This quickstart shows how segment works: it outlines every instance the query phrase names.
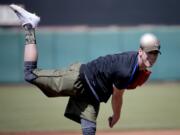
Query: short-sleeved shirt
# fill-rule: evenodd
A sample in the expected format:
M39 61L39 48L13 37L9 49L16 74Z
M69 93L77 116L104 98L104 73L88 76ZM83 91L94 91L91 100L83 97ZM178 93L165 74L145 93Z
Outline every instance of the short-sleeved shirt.
M137 61L138 52L131 51L133 52L127 52L116 54L108 55L101 57L82 65L80 69L80 76L81 78L93 93L95 95L96 99L100 101L101 102L107 102L112 93L113 88L113 84L116 88L121 89L126 89L129 83L133 80L133 76L137 73L138 70Z

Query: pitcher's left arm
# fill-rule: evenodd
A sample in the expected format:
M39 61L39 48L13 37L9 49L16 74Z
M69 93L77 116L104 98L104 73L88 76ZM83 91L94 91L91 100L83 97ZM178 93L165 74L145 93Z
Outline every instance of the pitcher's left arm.
M122 105L123 103L123 96L124 90L120 90L118 89L114 86L113 86L112 101L111 100L112 105L113 115L110 117L109 117L108 121L109 119L109 127L111 128L117 123L120 118Z

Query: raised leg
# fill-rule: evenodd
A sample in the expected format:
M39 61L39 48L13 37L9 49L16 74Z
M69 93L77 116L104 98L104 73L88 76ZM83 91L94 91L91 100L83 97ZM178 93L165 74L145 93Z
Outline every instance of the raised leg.
M25 41L24 58L24 64L25 80L29 82L31 82L34 78L35 80L35 76L36 75L32 74L32 70L36 68L38 68L37 67L38 54L36 44L35 29L38 24L40 21L40 17L27 11L21 7L17 5L13 4L11 4L10 7L15 13L17 16L25 32Z

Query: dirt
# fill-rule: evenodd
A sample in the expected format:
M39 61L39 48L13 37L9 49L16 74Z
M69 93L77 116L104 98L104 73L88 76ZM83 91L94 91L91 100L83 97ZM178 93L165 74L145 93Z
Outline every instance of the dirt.
M115 132L105 131L107 132L102 131L98 131L96 135L180 135L180 130L159 130L155 131L125 131ZM81 135L81 132L62 132L58 131L60 132L15 132L17 133L9 132L0 132L0 135Z

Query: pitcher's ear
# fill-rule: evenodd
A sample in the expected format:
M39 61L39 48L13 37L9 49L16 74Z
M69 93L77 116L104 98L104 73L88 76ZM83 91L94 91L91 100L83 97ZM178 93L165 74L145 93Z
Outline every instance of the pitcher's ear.
M142 56L143 51L142 48L139 48L138 53L139 56Z

